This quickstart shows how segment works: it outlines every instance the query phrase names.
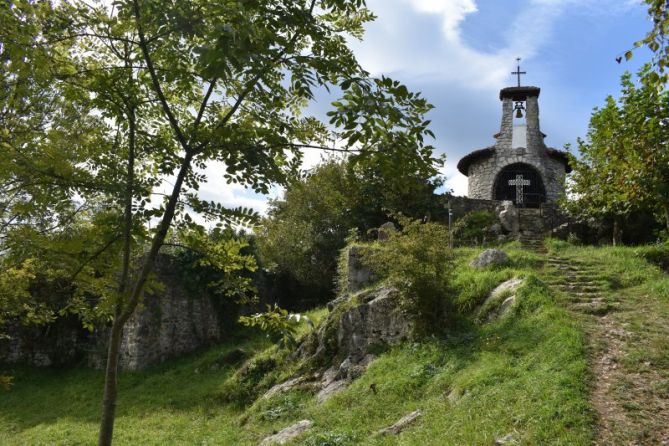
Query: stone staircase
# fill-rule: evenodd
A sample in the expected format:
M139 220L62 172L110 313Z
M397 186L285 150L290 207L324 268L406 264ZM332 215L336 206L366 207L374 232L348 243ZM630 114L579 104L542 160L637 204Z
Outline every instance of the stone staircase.
M579 313L602 316L618 308L619 303L611 299L606 293L607 285L605 281L600 278L597 265L555 256L550 256L547 261L550 271L548 278L548 284L563 292L566 298L568 308Z
M520 231L518 239L520 242L522 247L529 250L545 254L546 250L544 243L545 230L544 217L540 209L532 208L518 208L519 222L519 227Z

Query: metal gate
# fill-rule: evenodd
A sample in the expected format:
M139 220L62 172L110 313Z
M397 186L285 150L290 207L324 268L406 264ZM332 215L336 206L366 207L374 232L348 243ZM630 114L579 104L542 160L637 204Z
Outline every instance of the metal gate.
M545 202L545 190L541 176L537 170L531 166L521 163L517 163L506 166L501 170L496 179L494 190L494 200L511 200L516 206L521 207L536 208Z

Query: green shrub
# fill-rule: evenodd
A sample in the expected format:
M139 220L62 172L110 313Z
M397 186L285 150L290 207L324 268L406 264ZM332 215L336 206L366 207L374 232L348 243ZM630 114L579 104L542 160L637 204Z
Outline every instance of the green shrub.
M476 245L490 243L496 241L496 235L492 230L492 226L499 223L497 215L489 211L476 211L468 213L463 217L455 222L453 226L453 236L459 245Z
M424 334L432 331L443 323L446 308L450 306L448 291L453 268L454 253L449 247L449 237L448 230L444 225L433 223L423 223L399 217L403 230L390 234L389 240L379 244L380 249L368 250L362 260L379 276L400 290L402 308L415 319L418 334Z

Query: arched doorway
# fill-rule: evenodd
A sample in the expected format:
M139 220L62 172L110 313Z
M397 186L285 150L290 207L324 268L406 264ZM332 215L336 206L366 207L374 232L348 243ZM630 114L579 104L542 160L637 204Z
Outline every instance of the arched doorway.
M538 207L545 202L546 197L545 190L540 173L532 166L522 163L517 163L506 166L502 169L497 176L494 188L494 200L511 200L517 206L534 208Z

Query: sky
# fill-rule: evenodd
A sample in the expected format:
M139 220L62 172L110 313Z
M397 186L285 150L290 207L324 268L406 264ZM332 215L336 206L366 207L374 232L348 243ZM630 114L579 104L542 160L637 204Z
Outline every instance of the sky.
M442 172L446 178L446 187L458 195L467 195L467 178L456 170L457 161L469 152L492 145L500 126L501 106L498 95L501 88L515 85L517 79L510 73L516 69L516 56L521 58L521 70L527 72L522 84L541 87L539 102L541 124L547 146L563 149L585 135L592 108L603 104L606 96L618 94L620 76L627 70L635 72L650 59L649 52L641 47L631 60L619 64L615 61L651 28L645 6L638 0L367 0L367 5L378 17L367 26L363 41L352 41L351 45L362 66L374 76L386 75L401 81L414 91L420 91L436 108L429 113L436 139L430 142L448 159ZM262 214L266 213L268 197L280 196L282 190L276 187L269 196L262 196L235 185L226 185L213 165L207 172L210 181L201 190L204 198L217 200L225 205L251 207ZM319 94L318 101L310 106L309 112L324 119L332 98ZM317 150L305 154L305 169L319 161L321 155Z

